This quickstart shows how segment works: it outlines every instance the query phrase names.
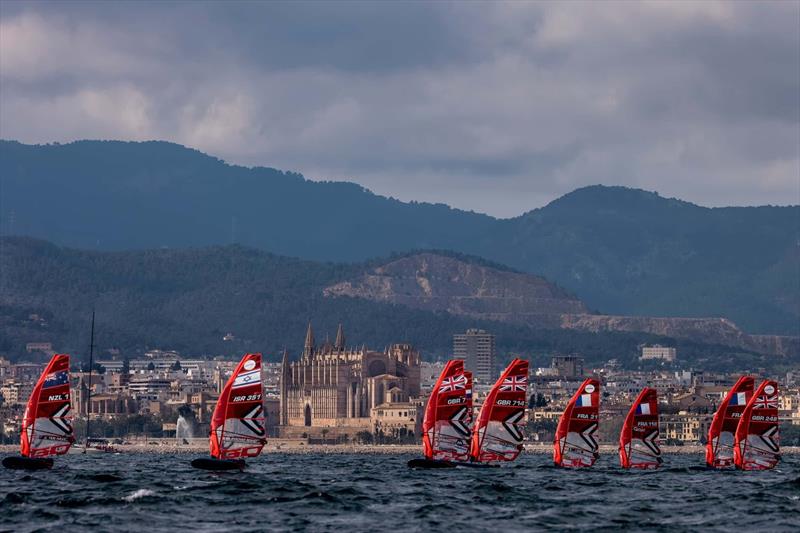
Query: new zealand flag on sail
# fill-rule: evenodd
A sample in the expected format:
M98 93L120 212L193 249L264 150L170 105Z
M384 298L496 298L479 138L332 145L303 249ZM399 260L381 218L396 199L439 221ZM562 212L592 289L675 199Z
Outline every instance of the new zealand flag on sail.
M65 370L51 373L46 376L43 386L43 388L49 388L58 386L63 385L68 383L68 372Z

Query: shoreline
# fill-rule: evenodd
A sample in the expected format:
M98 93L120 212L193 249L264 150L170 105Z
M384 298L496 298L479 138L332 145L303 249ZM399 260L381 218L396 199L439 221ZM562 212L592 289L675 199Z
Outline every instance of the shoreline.
M307 444L294 441L286 441L276 440L268 443L262 453L266 455L273 454L348 454L383 455L419 454L421 450L421 445L379 445ZM206 453L209 446L197 444L179 445L165 443L163 444L137 444L113 445L122 453L176 455ZM701 445L687 445L683 446L661 446L664 455L704 455L705 447ZM552 444L526 444L523 454L530 454L539 455L552 453ZM601 444L598 451L603 455L618 453L618 446L611 444ZM19 451L19 445L0 445L0 454L13 454ZM790 446L781 449L781 455L795 455L800 454L800 447Z

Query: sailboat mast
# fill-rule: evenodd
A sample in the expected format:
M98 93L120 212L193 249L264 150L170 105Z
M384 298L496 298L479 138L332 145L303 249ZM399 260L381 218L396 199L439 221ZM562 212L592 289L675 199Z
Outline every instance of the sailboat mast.
M93 362L94 335L95 319L95 312L93 309L92 316L90 342L89 373L89 382L87 392L87 407L86 430L86 437L84 449L85 454L89 446L90 425L91 405L92 378Z

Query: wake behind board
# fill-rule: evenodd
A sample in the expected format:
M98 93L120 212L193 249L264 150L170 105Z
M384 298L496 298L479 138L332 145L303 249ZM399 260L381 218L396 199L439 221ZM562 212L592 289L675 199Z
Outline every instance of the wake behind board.
M498 468L501 466L497 463L475 462L457 462L452 464L457 467L480 468Z
M409 468L422 469L430 469L453 468L456 466L456 463L448 461L443 460L423 459L414 459L410 460L407 464Z
M33 458L21 456L11 456L3 459L2 464L5 468L19 470L38 470L51 469L54 463L52 458Z
M246 464L244 460L240 459L226 459L204 458L198 458L191 461L191 466L198 469L213 471L219 471L244 470Z

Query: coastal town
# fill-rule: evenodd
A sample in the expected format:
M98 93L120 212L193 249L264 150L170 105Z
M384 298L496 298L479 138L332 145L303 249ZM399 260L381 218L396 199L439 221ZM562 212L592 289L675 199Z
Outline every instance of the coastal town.
M299 356L266 354L262 370L265 422L268 438L299 444L415 444L420 442L422 418L426 400L444 365L444 361L428 361L413 345L397 342L379 350L349 345L341 324L334 340L317 343L311 323ZM220 357L194 357L169 350L150 350L134 358L114 352L99 355L90 374L74 358L71 379L72 414L79 436L89 417L92 438L118 444L177 445L206 442L210 418L220 393L237 362ZM531 368L529 378L526 445L550 444L562 411L577 386L588 376L595 376L602 383L601 414L598 442L614 443L632 400L644 386L658 390L661 440L666 445L704 444L713 413L741 373L764 375L763 369L745 369L741 372L717 373L684 368L675 347L641 346L641 360L662 363L662 368L648 371L625 369L612 357L599 367L588 367L580 354L551 354L549 367ZM0 443L17 443L24 407L47 359L57 349L49 343L32 342L17 363L0 357ZM472 329L454 335L453 357L465 360L465 367L474 369L474 402L479 407L498 374L499 363L492 334L482 330ZM800 433L800 371L790 371L776 378L781 388L778 408L786 445Z

